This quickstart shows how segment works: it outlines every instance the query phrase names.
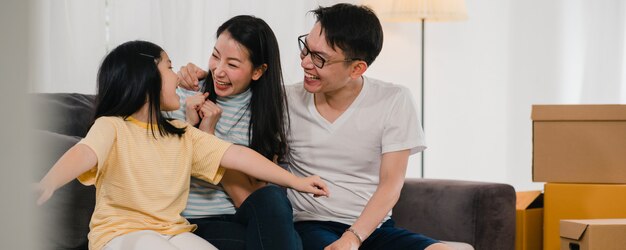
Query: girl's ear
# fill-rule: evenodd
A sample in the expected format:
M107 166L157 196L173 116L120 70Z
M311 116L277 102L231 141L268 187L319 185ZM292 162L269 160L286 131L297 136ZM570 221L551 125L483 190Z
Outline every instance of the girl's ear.
M263 64L260 66L255 68L252 73L252 80L258 80L264 73L267 69L267 64Z
M350 74L350 77L354 79L359 78L363 75L366 70L367 70L368 66L366 62L361 60L356 60L358 61L353 62L352 66L352 70Z

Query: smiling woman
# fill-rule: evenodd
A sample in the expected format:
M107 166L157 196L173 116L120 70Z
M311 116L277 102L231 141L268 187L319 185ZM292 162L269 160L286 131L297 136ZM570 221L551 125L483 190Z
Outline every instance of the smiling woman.
M274 162L284 161L287 150L286 137L289 117L284 115L287 109L278 43L272 30L266 22L259 18L241 14L230 19L220 26L216 33L217 39L208 63L208 73L191 64L181 68L179 75L183 86L199 84L201 92L197 93L179 88L178 92L181 96L182 108L171 115L176 118L184 119L204 131L236 144L248 146ZM293 226L292 209L284 192L274 186L268 186L264 183L235 171L229 171L224 177L222 185L216 186L197 179L192 179L190 198L183 215L192 223L199 224L196 233L221 249L301 249L301 243ZM198 83L198 76L205 79Z

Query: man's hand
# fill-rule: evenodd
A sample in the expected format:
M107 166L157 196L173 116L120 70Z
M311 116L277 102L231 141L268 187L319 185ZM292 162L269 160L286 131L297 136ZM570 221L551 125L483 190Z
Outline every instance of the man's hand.
M208 73L191 62L186 65L181 67L177 74L179 79L180 87L189 90L199 91L198 81L207 77Z
M334 242L330 245L324 248L324 250L356 250L360 247L360 243L359 240L353 233L349 232L344 232L344 233L341 238Z

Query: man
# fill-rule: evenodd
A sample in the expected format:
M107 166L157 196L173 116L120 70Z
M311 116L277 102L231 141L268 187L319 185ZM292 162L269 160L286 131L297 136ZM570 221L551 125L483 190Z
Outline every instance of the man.
M367 7L348 4L339 4L329 7L321 7L312 11L318 20L308 34L299 37L301 65L304 70L304 82L286 87L291 123L291 134L287 137L291 155L290 170L298 176L319 175L328 183L331 195L327 198L318 198L289 190L288 195L293 207L296 229L302 238L304 249L410 249L450 249L445 245L429 238L394 226L394 222L390 219L391 211L398 199L403 185L409 155L425 149L422 130L418 120L411 94L406 88L363 76L382 49L383 35L381 24L375 14Z
M324 179L329 187L331 197L319 198L287 190L294 211L295 226L301 237L304 249L451 249L435 240L394 226L394 222L390 217L392 209L398 200L404 181L409 155L425 150L423 131L419 123L411 94L407 88L362 76L382 50L383 34L380 22L374 13L367 7L348 4L338 4L330 7L321 7L312 11L316 15L317 21L309 33L298 38L304 74L303 82L286 87L291 122L290 126L291 132L287 138L290 149L290 171L299 176L318 175ZM181 68L179 75L183 86L194 89L198 77L204 77L206 73L191 64Z

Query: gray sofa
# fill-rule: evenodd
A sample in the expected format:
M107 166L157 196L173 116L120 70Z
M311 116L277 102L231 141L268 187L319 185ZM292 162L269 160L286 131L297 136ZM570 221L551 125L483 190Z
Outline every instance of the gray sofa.
M515 192L510 185L504 184L449 180L419 179L407 179L399 201L392 212L398 226L442 240L468 243L478 250L505 250L514 249L515 221ZM35 152L40 152L34 178L38 181L62 154L88 132L93 116L94 95L58 93L54 94L39 93L31 95L34 109L32 113L36 116L35 129ZM42 225L40 229L50 249L87 249L87 241L88 225L95 201L93 186L83 186L75 180L58 190L50 201L39 208Z

